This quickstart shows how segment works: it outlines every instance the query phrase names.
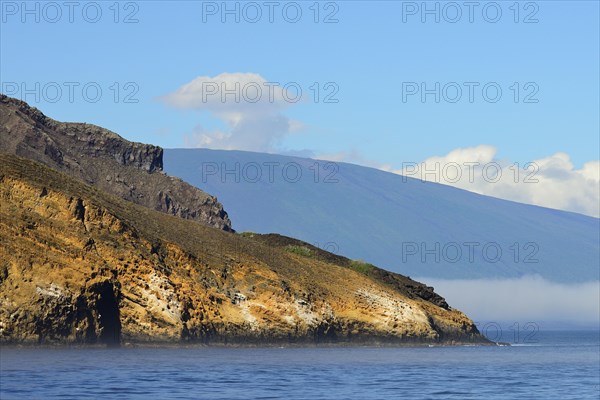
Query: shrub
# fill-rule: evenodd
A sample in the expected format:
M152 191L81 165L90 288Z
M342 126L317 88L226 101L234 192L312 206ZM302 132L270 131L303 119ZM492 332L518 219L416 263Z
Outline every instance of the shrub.
M360 273L367 275L375 268L374 265L365 262L361 260L351 260L349 264L350 268Z
M256 234L253 232L239 232L238 234L243 237L251 238L255 236Z
M305 257L311 257L312 253L310 249L306 247L302 246L294 245L287 245L285 248L286 251Z

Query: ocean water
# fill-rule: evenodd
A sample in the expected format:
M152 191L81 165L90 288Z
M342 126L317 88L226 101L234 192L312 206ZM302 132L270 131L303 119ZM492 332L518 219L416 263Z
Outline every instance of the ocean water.
M157 348L85 349L33 349L1 348L0 353L0 399L9 399L313 399L578 399L598 399L600 395L600 332L596 331L541 331L532 343L518 343L512 346L470 347L378 348L368 347L328 348Z

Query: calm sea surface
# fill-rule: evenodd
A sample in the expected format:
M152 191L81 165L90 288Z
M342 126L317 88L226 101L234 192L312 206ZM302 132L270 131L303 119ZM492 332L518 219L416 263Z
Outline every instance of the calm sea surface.
M215 348L145 349L19 349L1 348L0 353L0 398L5 399L176 399L411 399L598 399L600 395L600 331L542 332L537 335L537 343L518 344L510 347L360 348Z

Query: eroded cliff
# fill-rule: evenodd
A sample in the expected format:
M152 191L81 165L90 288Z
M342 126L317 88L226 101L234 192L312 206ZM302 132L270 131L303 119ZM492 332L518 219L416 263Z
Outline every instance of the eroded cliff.
M66 123L55 121L24 102L0 94L0 151L38 161L53 168L124 199L150 208L186 219L195 220L226 231L231 231L231 222L227 214L217 199L177 178L168 176L162 172L163 164L163 149L152 145L129 142L113 132L97 126L83 123Z

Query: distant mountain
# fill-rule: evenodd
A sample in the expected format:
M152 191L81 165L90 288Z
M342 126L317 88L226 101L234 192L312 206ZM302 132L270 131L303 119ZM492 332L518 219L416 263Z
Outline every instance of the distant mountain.
M342 342L357 343L490 343L464 314L451 308L431 288L402 276L384 271L372 265L327 253L302 242L277 235L248 235L232 233L149 209L109 194L37 162L0 152L0 343L37 344L62 343L102 343L113 345L124 343L302 343Z
M165 154L165 170L215 195L226 205L238 231L275 232L295 237L357 259L362 259L406 275L446 279L516 278L528 275L538 275L550 281L567 283L598 281L600 273L600 220L593 217L498 199L435 183L427 183L374 169L345 163L331 163L309 159L251 152L196 149L166 149Z
M231 230L231 223L221 204L212 196L176 178L163 174L163 149L150 145L130 142L112 132L97 126L83 123L65 123L52 120L36 109L19 100L0 94L0 152L17 155L41 162L68 175L132 202L160 211L187 219L195 220L227 231Z

